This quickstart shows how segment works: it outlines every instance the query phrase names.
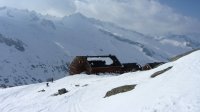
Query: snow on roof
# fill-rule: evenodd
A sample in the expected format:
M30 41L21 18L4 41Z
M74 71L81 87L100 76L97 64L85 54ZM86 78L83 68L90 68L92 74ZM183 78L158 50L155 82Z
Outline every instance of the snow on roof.
M90 61L105 61L106 66L107 65L109 65L113 64L113 60L109 57L88 57L87 60Z

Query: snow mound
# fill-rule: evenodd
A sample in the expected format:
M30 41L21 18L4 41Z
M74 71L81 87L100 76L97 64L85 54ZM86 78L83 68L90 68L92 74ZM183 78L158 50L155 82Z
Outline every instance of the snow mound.
M62 111L71 112L199 112L200 110L200 68L200 51L197 51L181 58L176 61L165 64L159 67L148 71L128 73L117 76L109 75L102 75L98 76L94 75L88 75L82 74L74 76L69 76L51 83L50 82L47 88L45 83L11 88L7 89L0 89L0 108L1 112L64 112ZM108 97L104 98L107 92L117 87L123 86L125 85L136 85L134 89L130 91L118 94ZM172 66L174 66L171 69L151 79L151 75L157 72L165 69ZM61 88L65 88L68 92L62 95L55 96L51 96Z

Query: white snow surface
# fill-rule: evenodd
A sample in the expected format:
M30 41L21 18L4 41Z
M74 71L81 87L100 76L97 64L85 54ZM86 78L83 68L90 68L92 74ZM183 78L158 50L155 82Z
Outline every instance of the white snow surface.
M148 71L128 73L116 76L110 75L87 75L83 74L72 76L68 76L52 83L47 88L45 83L36 84L6 89L0 89L0 108L1 112L200 112L200 55L200 51L196 51L176 61L165 64L157 68ZM104 98L106 92L113 88L125 85L129 85L131 84L138 84L133 90L123 93ZM166 72L154 78L150 78L151 75L156 72L161 70L173 66L173 68ZM62 88L66 88L69 92L65 94L57 96L50 96L58 91L57 90ZM44 92L37 92L43 89L47 90ZM74 86L76 85L81 85L78 87ZM83 86L87 84L87 86Z
M113 60L111 58L107 57L88 57L87 60L90 61L105 61L106 66L107 65L109 65L113 64Z

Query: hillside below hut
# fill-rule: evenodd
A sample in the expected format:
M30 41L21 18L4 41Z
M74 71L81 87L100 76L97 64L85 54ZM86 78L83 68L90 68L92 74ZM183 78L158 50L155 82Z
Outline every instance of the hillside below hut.
M136 63L129 63L121 64L119 60L118 60L116 56L112 55L107 55L109 56L76 56L72 62L69 67L69 72L71 75L83 73L85 72L87 74L91 74L108 73L122 73L134 71L141 70L141 66Z

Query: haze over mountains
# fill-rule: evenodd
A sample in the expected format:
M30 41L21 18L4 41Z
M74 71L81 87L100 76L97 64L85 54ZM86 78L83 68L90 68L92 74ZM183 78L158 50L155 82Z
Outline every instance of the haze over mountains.
M5 86L14 86L35 83L46 81L49 78L54 77L54 79L62 78L68 74L67 64L72 60L74 56L81 55L105 55L112 54L117 56L121 62L136 62L140 64L157 61L166 61L171 57L196 48L200 48L200 39L198 39L199 35L192 34L188 35L181 35L171 34L152 37L154 36L145 35L141 33L134 31L122 28L114 24L97 20L92 18L88 18L80 13L76 13L62 18L41 15L33 11L21 10L5 7L0 7L0 58L0 85Z

